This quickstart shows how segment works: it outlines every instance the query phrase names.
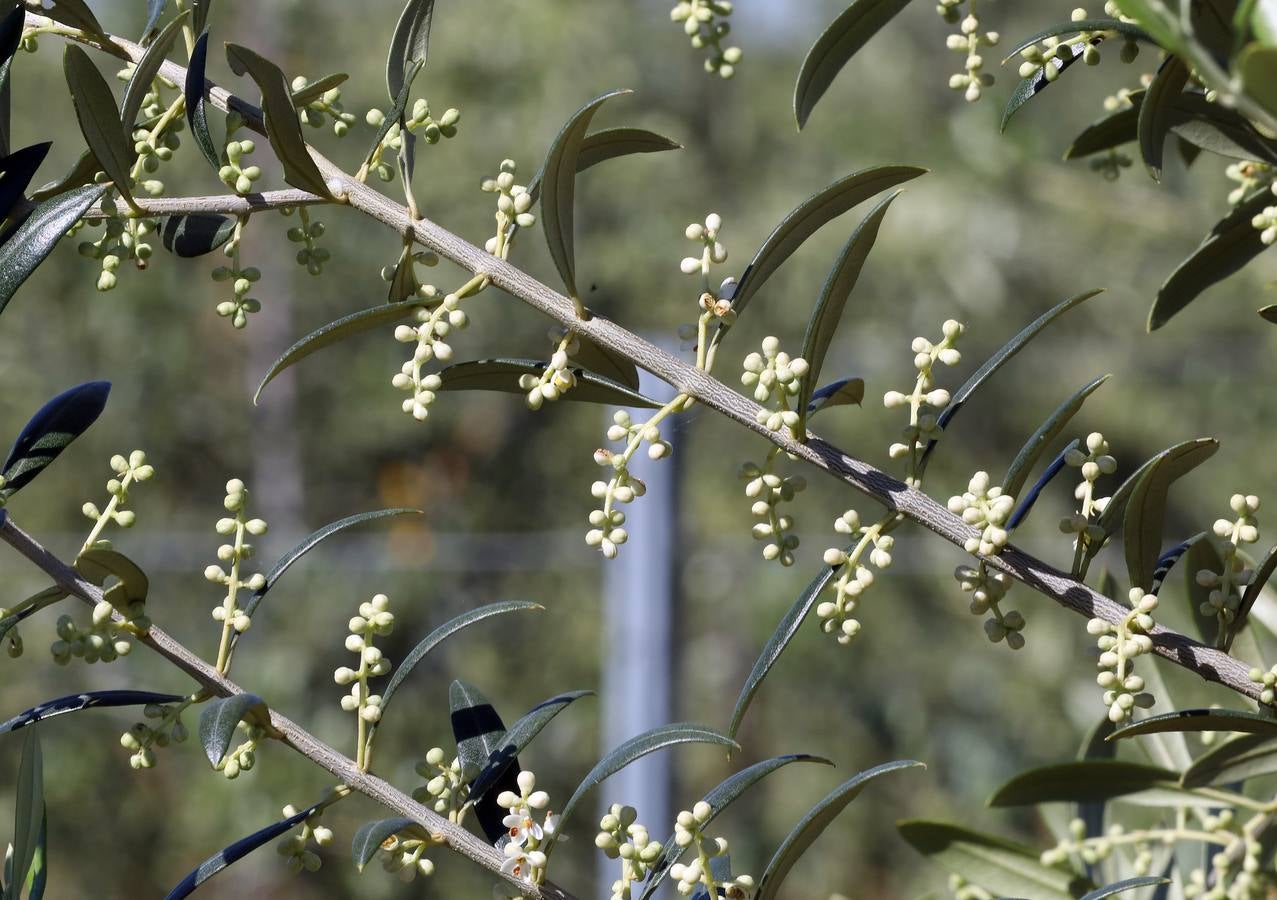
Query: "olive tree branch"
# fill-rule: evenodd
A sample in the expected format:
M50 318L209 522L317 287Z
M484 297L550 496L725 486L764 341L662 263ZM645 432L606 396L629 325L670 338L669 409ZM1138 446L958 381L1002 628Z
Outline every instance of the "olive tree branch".
M574 896L551 883L538 886L502 875L499 870L505 858L501 852L462 827L440 816L376 775L361 770L355 762L275 710L270 708L270 723L278 733L277 739L331 774L347 785L402 816L412 819L443 840L444 845L505 879L525 897L541 900L577 900ZM91 606L96 606L103 598L103 591L46 549L14 522L11 516L5 515L0 527L0 538L37 566L61 588ZM210 695L224 697L244 693L244 689L217 672L215 668L162 629L152 626L138 641L156 652L193 679Z

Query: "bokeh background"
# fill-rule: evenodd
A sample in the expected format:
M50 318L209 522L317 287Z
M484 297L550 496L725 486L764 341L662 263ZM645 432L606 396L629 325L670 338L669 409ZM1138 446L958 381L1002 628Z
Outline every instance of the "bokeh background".
M822 415L822 432L880 466L901 422L878 398L912 383L910 340L954 316L969 326L953 387L1017 329L1061 298L1095 286L1109 291L1063 319L999 375L958 419L927 479L939 499L961 490L975 468L1001 473L1027 435L1060 400L1101 372L1115 375L1076 418L1074 432L1104 431L1125 473L1166 444L1208 434L1223 441L1217 457L1174 489L1167 543L1209 526L1236 490L1271 498L1277 475L1270 444L1276 335L1253 311L1272 300L1277 258L1262 258L1152 336L1143 327L1154 290L1227 207L1223 163L1172 164L1158 185L1133 166L1115 184L1060 156L1074 133L1100 114L1102 99L1153 65L1079 67L998 134L999 109L1015 78L1007 68L982 102L968 106L945 82L960 65L930 4L914 4L845 70L799 136L791 114L792 85L805 51L843 0L741 2L734 18L746 58L730 83L708 76L662 2L439 2L421 95L464 114L455 140L419 151L417 189L425 214L480 244L490 231L492 198L477 187L508 156L530 177L564 119L587 99L615 86L637 90L600 113L597 125L642 124L683 141L683 152L609 162L580 180L577 263L594 309L665 342L695 315L695 285L678 271L685 224L719 211L735 272L788 209L835 178L868 165L902 162L930 168L893 208L841 327L824 374L864 376L868 401ZM348 533L311 554L273 591L238 653L233 677L337 747L351 747L353 727L331 678L353 608L377 591L390 594L400 623L385 652L396 661L431 628L465 609L500 599L539 599L546 612L484 624L453 640L417 671L382 733L378 772L410 790L414 763L430 746L448 746L447 685L459 676L482 688L510 721L546 695L599 685L602 671L647 648L604 644L604 562L582 541L606 410L562 402L531 415L515 395L443 395L424 426L403 415L390 380L405 352L387 333L361 336L303 362L251 404L252 391L274 358L305 332L385 297L377 271L397 256L399 239L344 210L320 211L333 259L318 280L293 263L282 216L254 216L244 260L262 267L261 313L240 333L213 312L224 288L208 278L217 257L181 262L158 250L148 272L125 271L115 292L95 292L96 266L66 241L4 313L0 343L0 429L15 433L44 398L93 377L115 383L108 411L86 437L11 506L15 519L69 559L84 538L83 500L103 501L110 454L145 447L159 474L133 493L138 526L112 538L151 574L153 618L199 651L215 654L218 590L200 577L220 541L213 531L227 477L244 477L272 531L258 543L263 568L311 529L356 511L406 504L426 516ZM929 766L875 785L843 814L788 881L786 898L903 898L943 890L944 878L895 836L898 817L953 818L1037 844L1048 839L1033 814L985 809L985 798L1019 768L1066 759L1102 712L1082 620L1019 588L1009 602L1030 620L1023 653L989 644L950 574L963 555L914 527L899 531L897 562L865 598L862 638L843 649L808 625L764 685L741 730L745 753L731 764L712 748L675 750L670 798L601 795L645 809L688 806L736 765L797 750L829 756L839 770L797 766L771 777L720 821L738 870L759 873L790 825L845 776L905 756ZM211 772L195 743L164 750L154 771L133 773L117 738L134 720L129 711L98 711L56 720L45 728L53 897L158 897L213 851L319 795L328 778L294 754L267 745L254 771L232 783ZM663 523L674 544L674 609L673 717L723 727L758 649L819 566L836 514L874 506L816 472L795 510L804 544L792 570L762 562L736 469L766 445L700 409L673 432L676 519ZM372 135L362 113L385 102L384 51L400 7L398 0L221 2L213 10L214 39L242 42L279 61L290 75L350 72L342 100L361 122L343 142L315 131L319 147L354 170ZM269 850L236 865L203 888L205 897L488 897L490 877L440 850L435 879L406 887L374 866L360 877L348 862L349 835L380 810L356 797L327 815L338 836L319 875L289 876ZM0 719L50 697L92 688L190 691L189 681L141 651L113 665L55 667L46 651L56 611L24 624L25 657L0 661ZM768 333L796 348L827 269L855 221L849 216L814 237L772 280L726 346L719 376L735 384L738 361ZM14 145L54 139L42 180L55 178L83 149L60 73L60 43L49 38L15 64ZM522 759L560 803L601 752L598 703L585 700L557 719ZM546 321L494 290L471 304L473 326L454 341L459 359L543 354ZM551 874L583 897L595 896L592 812L581 812ZM981 3L986 25L1013 39L1069 15L1071 3ZM1061 564L1071 552L1054 525L1071 498L1061 480L1017 539ZM169 172L170 193L215 193L221 188L188 143ZM0 547L6 603L44 586L29 563ZM550 284L557 279L537 230L522 234L513 259ZM135 36L144 21L144 3L95 2L105 26ZM0 742L0 823L9 821L20 741ZM1176 705L1231 699L1168 670ZM1164 618L1184 624L1183 584L1176 577ZM211 76L256 98L217 58ZM443 288L464 276L446 263L430 275Z

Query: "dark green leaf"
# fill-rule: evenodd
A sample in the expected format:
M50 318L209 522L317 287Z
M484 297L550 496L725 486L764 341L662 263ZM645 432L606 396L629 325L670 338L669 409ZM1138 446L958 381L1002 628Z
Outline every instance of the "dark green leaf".
M853 232L840 254L829 274L808 324L804 338L801 356L808 364L809 370L802 380L796 407L800 412L800 421L796 431L800 438L804 437L807 410L812 398L813 390L847 301L858 280L860 274L877 237L881 223L890 205L901 192L897 191L880 200Z
M97 162L90 151L85 150L78 158L75 164L60 179L43 185L31 193L30 200L38 203L58 196L65 193L74 188L93 184L98 168Z
M1139 110L1137 129L1142 156L1151 176L1156 180L1160 180L1165 139L1170 130L1173 120L1170 105L1184 91L1189 75L1189 68L1178 56L1168 56L1161 65L1148 89Z
M627 155L682 149L682 145L657 133L639 128L622 127L602 130L586 136L581 144L577 159L577 174L605 161ZM526 188L535 201L541 193L541 174L539 171Z
M317 80L309 83L300 89L291 91L292 102L296 108L301 108L321 98L323 94L349 80L349 74L338 72L324 76Z
M910 0L855 0L825 29L806 55L796 83L793 105L798 129L802 129L814 107L846 63L882 28L908 4Z
M43 764L38 729L32 729L25 739L16 783L15 816L11 877L4 890L4 900L18 900L26 882L45 830L45 804L43 784Z
M495 742L495 748L485 762L482 769L472 782L470 788L470 797L479 797L486 793L517 759L517 755L531 742L550 721L574 701L586 696L595 696L593 691L583 690L561 694L541 702L512 725Z
M1032 339L1059 316L1085 301L1102 293L1103 289L1095 289L1072 296L1053 307L1036 319L1016 335L981 365L953 395L949 404L938 417L938 423L941 428L947 427L973 393L1000 368L1011 359ZM938 441L932 440L925 449L920 462L920 475Z
M156 34L159 21L165 11L167 4L167 0L147 0L147 19L139 42L146 46Z
M807 413L809 417L824 409L845 405L860 405L864 399L865 385L863 378L844 378L824 386L816 390L812 394L807 407Z
M417 837L426 837L427 831L413 819L402 817L397 817L366 823L357 830L352 841L352 855L357 868L361 872L387 839L396 834L410 832Z
M835 566L822 566L820 572L804 590L786 613L769 639L746 679L736 703L726 734L735 739L746 711L765 678L795 635L819 596L838 570Z
M1168 492L1172 483L1211 457L1218 449L1218 442L1212 439L1203 439L1179 445L1162 452L1146 465L1127 498L1123 524L1124 547L1129 579L1133 587L1150 590L1160 552ZM1106 507L1103 518L1109 514Z
M119 584L107 591L107 598L115 603L116 598L110 595L121 589L124 594L124 603L145 600L149 591L149 580L139 566L126 556L112 549L96 547L79 552L73 567L87 580L102 587L111 576L119 579Z
M476 778L488 760L500 749L497 742L506 730L498 713L477 688L460 681L454 681L449 690L450 717L463 777L467 782ZM487 794L476 799L474 808L481 827L489 842L494 844L508 832L503 822L506 811L495 802L502 791L519 792L517 777L521 770L516 758L510 758Z
M1007 523L1007 531L1012 531L1024 522L1045 487L1065 468L1067 454L1079 444L1079 440L1075 439L1065 446L1046 468L1027 494L1020 500Z
M98 381L83 384L67 390L47 402L31 418L18 436L3 466L4 485L0 490L0 500L6 500L36 477L73 441L92 425L104 409L110 389L110 382Z
M1196 544L1207 536L1206 532L1199 533L1179 543L1163 553L1159 558L1153 574L1152 587L1148 592L1156 594L1160 592L1160 588L1175 566ZM1191 561L1187 563L1192 568Z
M234 233L236 222L229 218L215 214L194 213L183 215L171 215L162 217L160 225L162 243L165 248L179 257L192 258L207 254L225 245Z
M46 806L41 819L40 830L30 868L27 875L28 895L27 900L42 900L47 886L48 872L48 815Z
M910 166L880 166L857 171L837 181L805 200L788 213L755 254L742 275L732 300L732 308L739 315L752 298L773 273L811 236L823 226L860 203L888 189L926 173L926 169Z
M15 208L24 198L25 192L35 174L47 155L52 143L46 142L25 147L16 151L0 160L0 170L3 174L0 178L0 220L10 219Z
M603 757L590 771L578 786L562 809L559 819L559 827L547 843L547 851L554 843L570 816L586 793L603 781L643 756L662 749L680 744L691 743L713 744L727 747L731 750L740 750L739 745L730 738L704 726L686 723L678 723L658 727L645 732L626 741Z
M12 612L0 618L0 641L4 640L11 630L22 621L40 610L50 603L56 602L68 596L68 593L57 585L53 585L34 594L22 602L30 605L19 612ZM5 520L0 514L0 524Z
M215 171L219 171L221 167L220 152L211 135L208 124L205 95L206 85L205 73L207 58L208 32L197 29L199 36L194 45L188 64L184 88L185 103L187 120L196 144L205 158Z
M382 141L396 124L402 124L413 84L417 76L425 65L424 60L419 60L410 67L403 78L403 82L397 94L393 96L393 105L384 118L365 158L364 165L369 165ZM410 133L406 136L411 137Z
M229 697L215 698L207 702L201 712L198 729L200 741L211 764L216 767L226 755L238 725L242 721L249 721L259 725L269 723L269 714L265 702L255 694L241 693Z
M411 316L421 305L414 303L383 304L342 317L305 336L290 347L272 366L257 388L253 399L256 405L265 386L282 371L315 352L354 335L366 332Z
M39 704L0 724L0 735L29 726L38 721L86 709L171 703L183 700L184 696L143 691L123 690L105 690L88 692L65 696Z
M1270 113L1277 114L1277 48L1251 44L1242 51L1236 61L1236 69L1239 74L1246 93Z
M1272 193L1265 187L1254 192L1217 223L1198 248L1182 262L1162 286L1149 313L1148 326L1149 331L1158 329L1208 288L1238 271L1267 248L1261 239L1261 231L1253 227L1252 218L1273 202Z
M1170 878L1158 876L1141 876L1126 879L1092 891L1084 895L1080 900L1100 900L1140 888L1173 883Z
M1005 131L1011 118L1029 101L1053 83L1045 76L1045 65L1056 70L1056 78L1083 56L1087 43L1079 41L1068 45L1067 50L1070 54L1068 57L1056 56L1046 62L1044 67L1038 70L1028 77L1020 80L1004 108L1000 124L1000 131Z
M756 900L774 900L784 880L794 865L850 802L854 800L871 782L884 775L907 768L925 767L923 763L910 760L896 760L859 773L836 788L813 807L785 838L766 867L759 884Z
M213 0L192 0L191 5L193 13L192 27L195 34L201 34L205 32Z
M11 4L12 8L0 23L0 154L8 155L10 151L11 68L13 59L20 45L25 22L25 10L20 3L15 5Z
M519 385L521 375L531 375L539 379L549 363L543 361L508 359L491 359L465 362L448 366L438 373L442 383L439 391L480 390L527 394ZM663 404L619 383L582 369L574 369L578 384L561 395L562 400L586 402L644 408L660 408Z
M1117 746L1106 740L1115 730L1115 725L1106 715L1090 730L1079 749L1077 756L1078 761L1095 760L1110 760L1116 757ZM1076 816L1085 823L1087 837L1097 837L1103 833L1104 828L1105 800L1084 800L1076 804Z
M1106 374L1095 379L1081 388L1059 406L1038 428L1021 449L1012 463L1002 483L1004 493L1012 497L1018 496L1031 470L1046 447L1058 437L1089 396L1112 376Z
M1002 785L987 802L992 807L1024 806L1047 802L1077 802L1107 800L1155 788L1174 788L1178 786L1179 773L1168 769L1108 759L1093 759L1051 765L1023 772Z
M105 33L89 6L82 0L51 0L51 8L46 2L46 9L42 10L42 14L50 18L93 35L101 35Z
M1236 617L1229 627L1223 650L1228 651L1237 635L1245 627L1250 612L1264 587L1277 569L1277 545L1273 546L1254 569L1254 574L1244 590Z
M134 158L132 141L117 116L115 99L106 81L85 51L75 44L67 44L64 54L64 71L81 132L99 165L121 195L132 204L130 171Z
M184 10L169 22L151 45L138 63L127 85L121 105L120 120L127 138L132 134L137 115L141 108L144 97L149 92L151 85L165 58L189 17L189 10Z
M551 145L541 169L542 200L540 218L551 256L570 296L579 301L579 294L575 279L574 230L575 176L578 169L580 154L591 120L601 105L610 98L631 92L627 90L612 90L593 99L571 116Z
M393 100L399 96L406 80L406 73L416 68L419 63L424 64L427 55L434 0L408 0L401 14L392 37L387 60L387 85L389 97Z
M1168 101L1167 113L1172 132L1195 148L1236 159L1264 161L1270 163L1277 162L1277 145L1260 134L1248 120L1234 110L1207 100L1204 95L1196 93L1182 93Z
M702 824L707 825L747 790L771 773L792 763L807 762L833 766L832 762L824 758L805 754L793 754L773 758L752 765L728 777L702 798L711 808L710 817ZM638 900L648 900L666 878L670 868L680 860L689 848L677 846L672 834L662 846L666 849L653 865Z
M1000 896L1011 897L1030 897L1034 900L1072 900L1095 887L1088 880L1067 869L1042 865L1038 850L949 823L909 819L897 825L900 834L911 846L945 870Z
M1242 782L1250 778L1277 773L1277 733L1240 734L1212 747L1194 761L1193 765L1182 774L1181 783L1185 788L1193 788Z
M1064 159L1069 160L1083 158L1098 152L1109 150L1138 138L1138 128L1139 110L1144 98L1144 91L1137 91L1127 96L1131 105L1122 108L1090 125L1079 134L1064 154Z
M208 859L190 873L166 895L165 900L181 900L189 895L210 878L248 854L287 832L310 816L321 804L315 804L294 815L258 831L232 844Z
M1199 607L1208 602L1211 589L1198 584L1195 575L1204 568L1216 573L1224 572L1223 562L1216 547L1205 531L1190 539L1183 551L1186 593L1190 617L1197 627L1201 640L1209 646L1216 646L1218 636L1219 622L1217 614L1203 615ZM1164 555L1163 560L1159 560L1158 573L1155 573L1153 594L1159 593L1157 586L1158 577L1165 561L1174 564L1174 560L1166 560Z
M87 185L56 196L42 202L17 227L6 233L6 240L0 251L0 312L4 309L22 284L44 260L71 226L75 224L89 207L99 200L106 189L104 185Z
M599 345L581 335L577 335L578 349L572 358L586 369L633 390L638 391L640 383L640 378L636 364L614 351Z
M1193 732L1214 731L1277 735L1277 720L1270 716L1245 711L1210 708L1201 708L1176 711L1147 718L1117 730L1109 740L1116 740L1141 735L1168 732Z
M283 167L285 181L293 186L325 198L332 196L322 175L310 154L292 101L291 90L284 72L275 64L245 47L235 44L226 44L228 64L236 75L248 74L259 87L262 97L262 106L268 139Z

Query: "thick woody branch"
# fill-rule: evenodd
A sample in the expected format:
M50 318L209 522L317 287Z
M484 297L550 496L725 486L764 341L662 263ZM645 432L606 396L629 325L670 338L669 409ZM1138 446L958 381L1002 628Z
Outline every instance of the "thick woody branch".
M360 770L355 762L271 708L270 718L283 743L324 769L345 784L403 816L412 819L443 839L445 845L497 875L504 860L502 853L462 827L443 818L376 775ZM6 515L0 527L0 538L37 566L61 588L92 607L103 599L102 590L86 580L19 527ZM244 689L218 673L216 669L158 627L153 627L138 641L161 655L212 695L225 697L243 693ZM543 900L576 900L572 895L552 884L536 886L514 879L507 879L512 887L527 897Z

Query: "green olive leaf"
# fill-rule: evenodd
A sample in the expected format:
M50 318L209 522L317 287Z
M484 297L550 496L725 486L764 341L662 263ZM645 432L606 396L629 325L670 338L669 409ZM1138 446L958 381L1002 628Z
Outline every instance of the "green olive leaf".
M11 732L50 718L87 709L173 703L186 699L181 695L131 690L106 690L86 692L60 697L37 705L0 724L0 734Z
M823 31L805 57L796 83L793 104L798 129L802 130L815 106L844 66L870 39L908 5L909 0L855 0Z
M988 802L990 807L1008 807L1034 805L1039 803L1104 801L1156 788L1176 789L1179 785L1179 773L1173 770L1110 759L1088 759L1035 768L1017 775L998 788Z
M1106 374L1095 379L1082 387L1060 405L1039 427L1028 439L1011 464L1002 483L1004 494L1017 498L1031 470L1046 447L1056 440L1082 406L1086 399L1112 376Z
M362 872L367 863L371 861L386 840L396 834L405 833L411 834L414 838L423 839L428 837L428 831L413 819L402 817L395 817L363 824L356 832L352 842L352 856L358 870Z
M219 697L208 701L201 712L198 729L199 737L209 762L215 767L224 759L241 720L261 725L269 723L269 713L265 702L255 694L241 693L226 697Z
M208 31L201 31L195 43L188 63L184 89L185 104L187 121L197 146L214 171L219 171L221 167L220 152L211 135L208 124L205 94L208 87L205 76L207 57Z
M634 154L643 154L683 149L682 145L657 133L640 128L621 127L595 132L586 136L580 146L577 158L577 175L607 160ZM538 172L526 187L535 202L540 197L542 182L542 173Z
M386 74L388 93L393 102L401 93L408 79L407 72L415 74L426 60L434 5L434 0L408 0L397 22L388 53Z
M1063 158L1067 160L1079 159L1096 153L1105 151L1138 139L1138 127L1139 111L1146 91L1141 90L1128 94L1129 105L1093 123L1080 133L1066 151Z
M1277 114L1277 47L1253 45L1244 48L1236 60L1236 69L1240 76L1246 93L1270 113ZM1271 9L1268 14L1272 15Z
M1241 734L1212 746L1197 758L1181 777L1182 786L1190 788L1239 783L1251 778L1271 774L1277 772L1277 733Z
M143 571L135 562L116 550L99 547L92 547L80 552L75 559L74 568L86 580L100 587L111 577L117 578L127 602L145 602L149 592L149 580Z
M104 409L110 389L110 382L96 381L72 387L48 401L33 415L17 437L1 470L5 483L0 490L0 502L5 501L40 474L68 445L87 430L97 419Z
M232 238L236 224L235 220L217 214L199 213L161 216L159 229L163 246L178 257L193 258L208 254L224 246Z
M321 98L324 94L349 80L348 73L337 72L322 77L297 90L292 90L290 85L292 103L295 108L301 108Z
M43 201L28 215L4 233L0 250L0 312L5 308L18 289L44 260L67 231L82 217L86 210L101 198L106 189L106 185L86 185L72 189Z
M1218 449L1218 442L1212 439L1203 439L1175 446L1157 455L1141 471L1128 496L1122 521L1125 554L1131 586L1150 590L1160 554L1168 491L1172 483L1211 457ZM1106 507L1101 523L1110 510Z
M1211 540L1207 532L1201 532L1172 550L1179 550L1184 561L1185 591L1191 619L1195 624L1202 641L1209 646L1217 646L1219 623L1217 614L1205 615L1200 611L1203 604L1207 604L1211 590L1197 583L1196 572L1205 569L1218 573L1224 571L1224 564L1215 545ZM1152 593L1159 594L1160 581L1165 579L1165 570L1175 563L1176 559L1168 559L1169 554L1164 554L1160 560L1154 576L1154 588Z
M190 15L190 10L183 10L180 14L170 21L150 45L143 57L139 60L127 85L120 107L120 118L126 137L132 134L137 115L141 108L144 97L149 92L153 80L158 73L168 53Z
M1046 486L1065 468L1069 451L1077 447L1081 440L1075 439L1062 449L1047 467L1025 496L1020 499L1007 523L1007 530L1012 531L1024 522Z
M0 22L0 155L8 155L10 151L11 68L13 59L20 45L25 22L25 10L21 4L17 4Z
M109 86L85 51L75 44L67 44L64 54L64 72L81 132L99 165L125 200L135 207L130 188L132 166L134 158L132 143L118 117L116 103Z
M473 798L481 797L490 790L517 760L517 755L561 712L578 699L588 696L594 696L594 691L580 690L557 695L539 703L507 729L494 742L496 748L490 753L481 770L471 782L469 796Z
M22 148L4 157L0 162L0 203L0 220L12 219L15 208L24 199L26 191L39 167L43 162L51 146L51 142L44 142Z
M824 409L847 405L861 405L865 392L865 381L861 378L854 377L837 380L812 392L807 408L807 414L809 418Z
M105 35L105 32L89 7L83 0L49 0L43 4L42 13L52 19L85 32L90 35Z
M1200 708L1176 711L1146 718L1117 730L1108 740L1117 740L1149 734L1173 732L1233 732L1253 734L1277 735L1277 719L1270 715L1244 711L1212 708Z
M1223 648L1227 653L1236 637L1246 625L1250 612L1264 587L1277 569L1277 545L1275 545L1265 555L1258 565L1254 566L1254 574L1244 590L1236 617L1230 625Z
M1044 66L1026 78L1022 78L1008 100L1004 108L999 127L1001 131L1005 131L1011 119L1022 107L1057 80L1062 73L1082 58L1088 45L1086 41L1079 41L1066 46L1070 55L1066 57L1056 56L1047 61ZM1051 67L1056 72L1050 79L1046 75L1046 66Z
M1189 67L1177 56L1168 56L1159 67L1139 109L1137 130L1141 151L1145 164L1154 180L1160 180L1164 145L1172 124L1171 103L1183 92L1189 77Z
M1075 35L1081 32L1106 32L1112 35L1120 35L1129 40L1145 42L1153 42L1151 37L1147 32L1132 24L1113 17L1097 17L1058 23L1014 44L1001 61L1004 65L1026 49L1050 38L1057 38L1063 35Z
M1172 884L1172 879L1162 876L1139 876L1122 880L1084 894L1081 900L1101 900L1144 887L1151 887Z
M10 879L4 888L3 900L19 900L46 832L46 816L43 777L43 762L38 729L32 728L24 741L16 785L15 818Z
M500 750L499 741L506 729L497 711L477 688L459 680L453 682L449 690L450 719L464 780L472 781L478 776L489 759ZM475 800L474 808L481 827L489 842L494 844L501 838L508 835L508 830L503 821L507 811L497 804L496 798L503 791L519 792L517 777L521 770L517 758L511 757L486 793Z

